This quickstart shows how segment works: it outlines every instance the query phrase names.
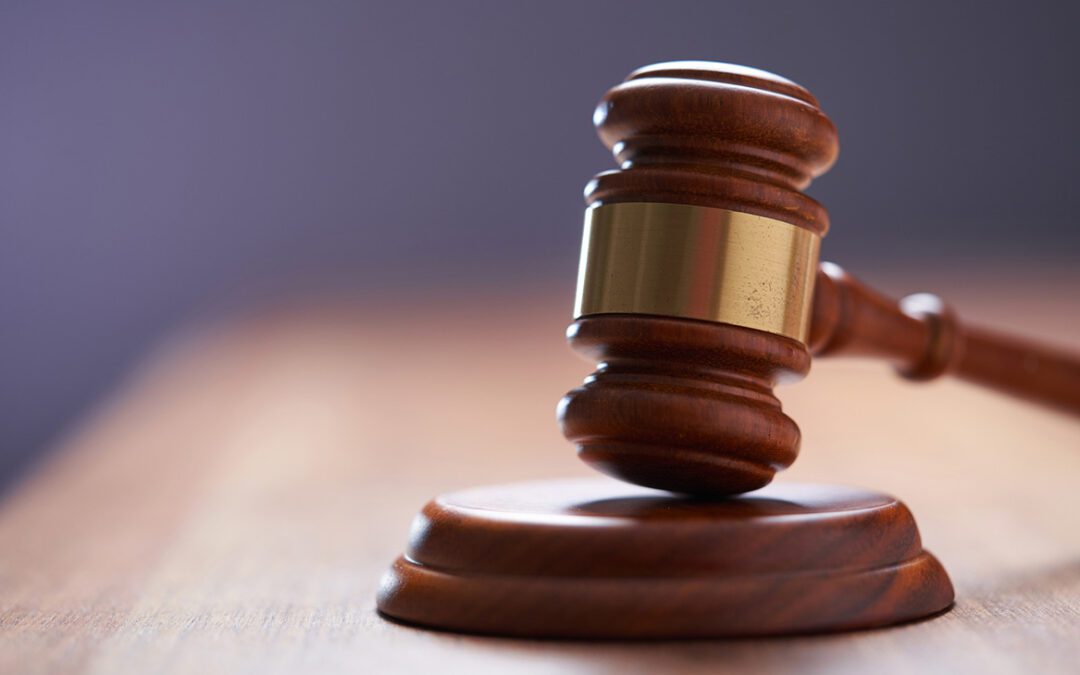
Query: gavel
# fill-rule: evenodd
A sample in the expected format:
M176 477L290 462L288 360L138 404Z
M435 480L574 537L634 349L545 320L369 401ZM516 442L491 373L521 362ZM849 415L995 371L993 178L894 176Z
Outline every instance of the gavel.
M603 97L594 114L595 127L621 168L596 175L586 188L586 214L574 317L567 336L574 350L600 363L598 369L558 404L561 428L586 463L606 474L638 485L693 495L722 496L758 490L796 459L800 442L799 426L783 412L772 388L805 377L813 355L856 355L887 359L906 379L928 380L947 374L1076 414L1080 412L1080 356L960 323L951 309L935 295L915 294L896 302L868 288L832 263L818 263L820 241L830 227L826 209L801 191L832 166L838 155L837 131L809 91L791 81L761 70L726 64L688 61L657 64L637 70Z
M801 433L773 393L774 386L806 376L813 355L853 354L889 359L904 377L921 381L948 374L1080 414L1080 357L963 325L939 298L923 293L895 302L865 287L833 264L818 262L820 240L828 230L828 214L802 190L837 159L837 131L809 92L792 82L760 70L706 62L673 62L639 69L604 96L593 119L621 168L599 174L589 184L574 320L568 331L569 343L600 366L558 405L562 431L589 465L635 486L604 478L544 481L480 487L442 495L427 503L414 520L406 549L380 583L377 608L390 619L443 629L510 636L637 639L799 634L885 626L937 615L952 606L955 591L943 564L925 550L912 512L894 496L857 488L769 481L796 459Z

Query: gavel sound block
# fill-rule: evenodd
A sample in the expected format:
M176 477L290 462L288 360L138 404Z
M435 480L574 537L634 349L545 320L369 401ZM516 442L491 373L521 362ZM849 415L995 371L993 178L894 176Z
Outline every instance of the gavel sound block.
M562 429L585 463L637 487L606 480L558 481L483 488L441 496L428 504L415 521L409 546L383 579L377 606L388 617L429 627L501 635L584 638L666 638L788 634L882 626L945 611L954 599L950 580L939 562L923 549L915 521L904 504L884 494L831 486L769 484L798 455L798 426L783 413L772 387L805 376L813 353L886 357L908 378L928 379L948 373L1066 410L1080 413L1080 358L959 324L950 310L933 295L912 295L898 303L878 295L828 263L818 265L818 247L829 226L827 212L801 191L834 162L838 149L836 130L808 90L770 73L726 64L679 62L641 68L605 95L593 117L600 135L621 166L590 181L574 322L567 333L572 347L601 365L558 406Z

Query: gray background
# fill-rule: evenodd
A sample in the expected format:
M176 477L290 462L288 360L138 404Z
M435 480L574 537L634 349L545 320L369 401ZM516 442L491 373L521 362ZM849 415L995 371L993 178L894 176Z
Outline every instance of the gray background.
M16 475L162 336L202 318L297 294L344 290L375 299L426 287L498 283L513 288L573 279L580 233L581 189L591 174L612 165L589 125L593 106L601 93L639 65L682 57L725 60L774 70L811 88L841 131L842 159L810 192L829 207L834 225L824 253L858 272L881 265L916 266L927 258L972 265L1072 264L1080 260L1074 212L1078 168L1078 13L1075 3L825 2L455 2L295 2L59 3L7 1L0 15L0 484Z

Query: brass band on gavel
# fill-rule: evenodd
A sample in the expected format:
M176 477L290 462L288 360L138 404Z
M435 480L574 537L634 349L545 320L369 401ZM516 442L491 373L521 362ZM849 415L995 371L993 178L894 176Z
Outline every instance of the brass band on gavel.
M671 316L727 323L781 335L807 343L814 285L821 237L813 232L779 220L722 209L679 204L634 202L597 205L586 210L574 318L592 314L625 313Z

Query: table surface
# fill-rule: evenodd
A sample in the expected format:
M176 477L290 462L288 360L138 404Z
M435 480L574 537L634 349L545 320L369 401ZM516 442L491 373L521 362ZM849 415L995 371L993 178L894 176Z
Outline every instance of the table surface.
M0 673L137 673L420 672L424 666L441 673L828 672L1079 672L1080 664L1080 426L1076 420L953 382L917 385L900 381L883 364L820 360L807 380L779 391L786 409L804 429L802 455L781 480L834 482L882 489L904 498L919 520L925 543L949 568L959 596L954 610L935 619L891 629L788 639L643 643L524 641L427 632L386 622L373 611L380 573L404 545L412 515L430 496L469 485L588 474L554 425L554 402L591 369L563 345L567 288L541 292L444 293L439 299L372 302L361 299L284 308L188 333L161 347L68 436L41 467L0 502ZM1076 298L1077 276L1031 275L1009 285L990 275L941 278L966 316L1076 346L1080 320Z

